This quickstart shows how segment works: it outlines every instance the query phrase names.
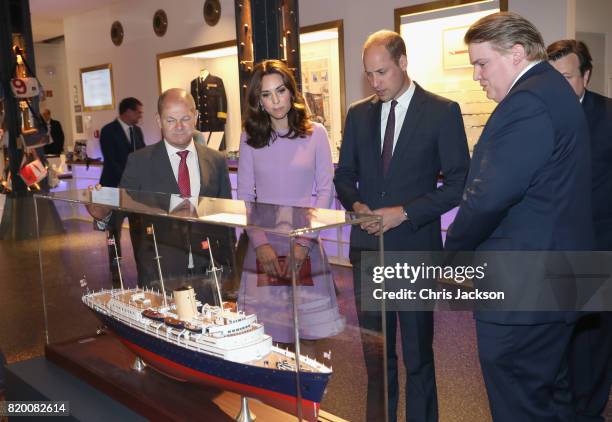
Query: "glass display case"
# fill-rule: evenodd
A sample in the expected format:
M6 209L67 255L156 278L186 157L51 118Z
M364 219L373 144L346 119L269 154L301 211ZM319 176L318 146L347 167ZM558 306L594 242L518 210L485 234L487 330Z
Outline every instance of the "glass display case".
M227 420L235 415L247 397L252 411L263 420L366 420L367 370L364 356L377 349L384 362L384 333L360 329L357 316L357 301L351 268L331 265L319 236L320 231L367 223L382 224L379 217L357 215L336 210L290 207L204 197L181 198L177 195L99 188L43 194L35 197L37 210L52 202L63 220L63 234L39 237L39 251L45 315L46 357L147 417L190 420L205 414L207 420ZM109 238L104 225L124 220L121 239ZM384 406L380 406L381 412L379 420L384 420Z

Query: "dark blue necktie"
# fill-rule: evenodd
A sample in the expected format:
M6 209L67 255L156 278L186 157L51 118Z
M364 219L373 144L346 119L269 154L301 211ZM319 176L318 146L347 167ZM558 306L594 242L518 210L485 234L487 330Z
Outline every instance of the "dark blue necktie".
M395 123L395 107L397 104L397 100L392 100L385 131L384 136L383 147L382 151L383 169L383 174L386 175L391 161L393 150L394 135Z

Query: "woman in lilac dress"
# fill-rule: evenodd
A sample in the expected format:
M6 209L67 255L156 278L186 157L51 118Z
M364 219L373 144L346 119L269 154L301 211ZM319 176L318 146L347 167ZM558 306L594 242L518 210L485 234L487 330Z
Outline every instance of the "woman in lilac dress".
M250 202L302 207L329 208L334 198L333 183L333 167L327 133L324 127L311 121L307 115L305 103L291 72L282 61L267 60L255 66L247 91L238 172L238 198ZM290 271L286 265L289 260L289 237L249 229L249 245L245 258L238 300L238 308L248 313L256 313L259 321L263 322L266 332L277 342L289 343L295 341L293 319L293 295L291 289ZM321 244L317 237L302 237L296 241L294 252L298 268L305 267L298 282L298 314L300 339L315 339L335 335L344 328L344 320L339 314L331 271ZM268 207L263 218L278 226L294 224L308 211L283 208Z

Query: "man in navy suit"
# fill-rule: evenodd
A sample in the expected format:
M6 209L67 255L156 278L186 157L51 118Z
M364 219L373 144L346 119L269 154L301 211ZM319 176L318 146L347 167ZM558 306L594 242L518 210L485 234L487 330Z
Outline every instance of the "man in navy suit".
M469 153L461 114L458 104L428 92L412 81L407 74L406 46L400 35L390 31L379 31L368 38L362 51L365 74L375 94L352 105L347 114L339 161L334 180L339 199L347 210L365 214L373 213L383 217L383 231L378 233L378 226L354 226L351 231L350 256L353 269L356 302L364 352L368 374L367 420L379 420L384 413L382 345L367 333L382 331L381 313L362 311L360 305L361 279L361 252L378 250L379 236L383 236L385 251L425 251L442 249L440 216L459 202L469 164ZM396 332L399 319L404 363L407 369L406 398L406 420L433 421L438 419L437 397L433 355L433 312L388 312L386 316L389 402L388 411L389 421L396 421L398 397L398 359L396 353ZM440 172L444 175L443 185L437 185Z
M490 117L475 148L465 189L458 213L448 232L445 247L452 251L493 250L526 251L565 251L590 250L593 245L591 202L590 152L587 125L578 100L563 77L547 61L542 36L532 24L517 14L502 12L484 17L470 27L464 37L474 69L474 78L498 105ZM494 421L573 421L574 413L568 381L566 356L576 314L570 311L538 312L479 311L475 313L480 362ZM545 281L538 272L534 277L528 274L533 289Z
M142 104L137 98L129 97L123 99L119 105L119 116L114 120L103 127L100 134L100 144L103 156L103 168L100 180L100 185L108 187L117 187L124 171L129 154L145 146L142 129L137 125L142 118L143 110ZM121 228L126 215L115 211L107 225L109 239L114 237L118 255L121 256ZM119 277L115 255L114 245L108 245L110 268L114 287L119 287Z
M547 53L551 64L565 77L580 100L590 129L592 168L592 201L595 232L596 250L607 251L612 250L612 99L608 98L586 89L592 73L592 60L588 48L583 42L574 40L560 40L548 46ZM604 421L602 414L608 401L612 379L612 312L604 312L585 316L578 321L573 335L570 352L570 372L578 419L579 422Z

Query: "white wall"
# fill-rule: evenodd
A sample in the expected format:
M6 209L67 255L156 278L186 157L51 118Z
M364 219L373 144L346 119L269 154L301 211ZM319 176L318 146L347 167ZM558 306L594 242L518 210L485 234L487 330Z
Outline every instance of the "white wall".
M575 16L576 0L508 0L508 6L509 10L520 14L531 21L540 31L544 39L545 46L557 40L567 38L574 38L576 29L575 22Z
M57 120L61 123L65 133L65 139L64 148L67 149L72 145L72 116L70 110L71 105L68 98L68 86L66 62L65 47L64 42L52 43L54 44L38 43L34 43L34 50L36 66L36 74L45 91L52 90L53 96L40 103L40 109L48 108L51 112L53 119Z
M606 63L604 67L606 90L601 93L612 96L612 1L608 0L576 0L576 30L580 32L600 33L605 34L606 38L605 58L599 58Z

